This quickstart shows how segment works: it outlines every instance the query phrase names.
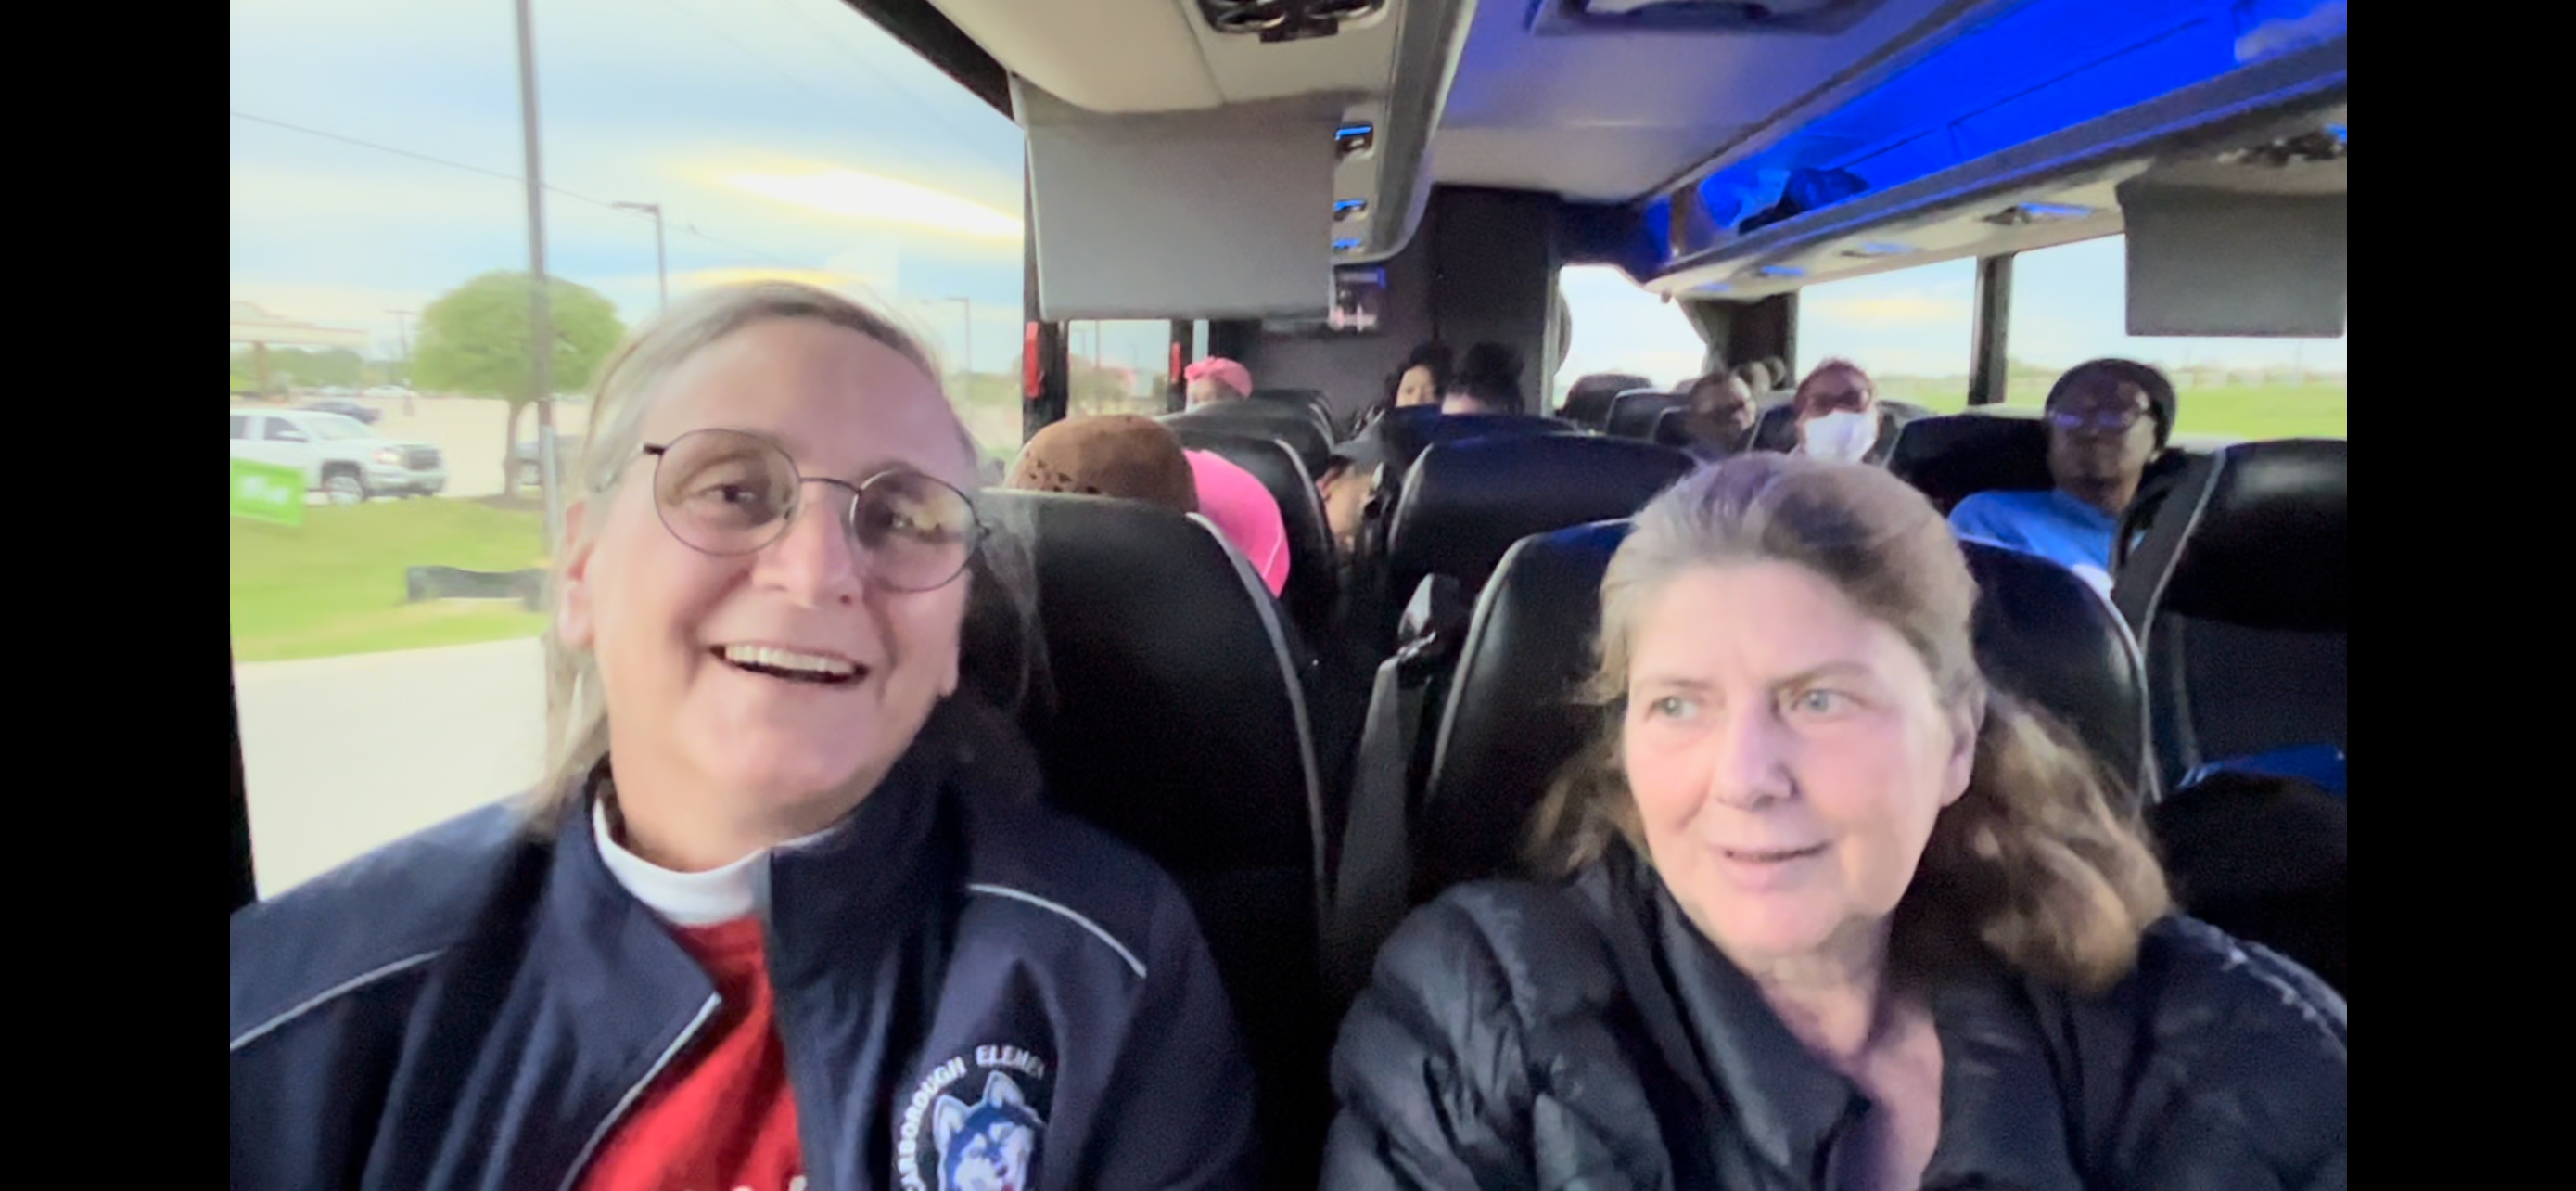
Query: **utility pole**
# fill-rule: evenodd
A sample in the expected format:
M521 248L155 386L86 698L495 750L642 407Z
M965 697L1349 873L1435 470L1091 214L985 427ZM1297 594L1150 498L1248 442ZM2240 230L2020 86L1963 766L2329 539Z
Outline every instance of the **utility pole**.
M667 276L663 213L659 203L616 202L611 205L615 208L634 211L650 215L654 222L656 241L657 289L660 309L667 309Z
M401 310L386 311L397 318L398 357L403 366L404 376L401 386L404 392L403 401L403 412L407 418L416 415L415 396L410 375L411 350L408 341L406 319L418 315L417 311Z
M545 255L543 193L536 73L534 57L531 0L516 0L515 7L525 166L524 171L531 273L530 340L532 352L532 382L539 423L539 467L545 507L545 546L549 554L562 546L563 510L559 481L551 382L552 331Z

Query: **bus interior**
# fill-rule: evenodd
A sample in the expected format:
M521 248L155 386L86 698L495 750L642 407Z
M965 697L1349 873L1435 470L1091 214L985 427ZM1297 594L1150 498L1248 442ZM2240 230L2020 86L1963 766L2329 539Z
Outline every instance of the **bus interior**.
M1946 508L1976 491L2048 487L2045 434L2027 403L2006 400L2017 256L2116 237L2124 244L2127 334L2338 339L2345 333L2345 38L2342 0L1768 0L1073 0L846 0L1025 134L1022 435L1074 414L1069 329L1086 320L1147 320L1170 327L1163 417L1191 444L1240 462L1280 499L1296 565L1276 602L1223 540L1192 520L1114 501L995 492L1032 524L1049 698L1017 701L1058 800L1151 853L1190 893L1260 1067L1263 1133L1276 1186L1311 1185L1331 1105L1324 1074L1337 1017L1398 918L1450 884L1511 872L1526 814L1587 729L1569 694L1588 663L1599 582L1627 515L1694 465L1670 440L1666 386L1559 402L1571 317L1558 280L1571 267L1611 267L1688 321L1707 370L1800 356L1801 297L1820 286L1946 262L1975 272L1963 391L1888 404L1897 435L1885 465ZM2343 438L2182 435L2166 448L2124 527L2108 600L2055 564L1975 545L1980 656L1993 680L2064 719L2150 807L2209 762L2345 738ZM1523 412L1449 417L1397 410L1354 555L1338 566L1317 489L1336 443L1387 399L1394 360L1423 340L1508 346L1538 382ZM1262 387L1248 403L1184 411L1179 365L1210 355L1241 361ZM233 785L233 907L257 897L237 695ZM1761 399L1755 449L1782 447L1788 379ZM2327 921L2278 925L2285 950L2331 933L2340 986L2341 900Z

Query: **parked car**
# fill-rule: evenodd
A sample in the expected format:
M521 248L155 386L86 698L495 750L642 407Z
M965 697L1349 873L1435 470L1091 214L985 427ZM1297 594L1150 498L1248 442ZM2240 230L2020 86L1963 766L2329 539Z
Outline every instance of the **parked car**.
M433 495L443 490L449 478L442 452L432 443L383 439L364 424L340 414L310 410L276 411L237 408L230 411L231 457L302 468L310 490L322 491L336 504L357 504L373 496Z
M365 424L373 425L382 417L381 411L354 401L335 398L307 403L300 408L307 411L334 414L351 418Z
M522 441L513 448L510 461L519 485L532 488L541 486L542 480L539 449L535 440ZM584 444L583 436L558 430L557 436L558 468L569 469L578 464Z

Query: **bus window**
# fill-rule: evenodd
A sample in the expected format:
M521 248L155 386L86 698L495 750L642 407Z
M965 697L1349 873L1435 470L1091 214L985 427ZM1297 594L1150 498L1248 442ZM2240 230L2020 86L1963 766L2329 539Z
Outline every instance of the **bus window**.
M1172 333L1170 320L1117 320L1113 321L1076 321L1068 324L1068 353L1070 372L1069 417L1123 414L1150 416L1167 412Z
M546 619L529 583L549 565L528 343L530 241L509 12L417 2L338 7L242 0L230 7L230 282L236 475L230 543L230 629L258 889L269 896L374 847L525 787L540 771L544 695L537 637ZM625 7L570 0L540 5L535 28L557 433L568 463L581 448L592 374L625 332L703 286L764 277L806 281L868 300L924 337L976 438L996 455L1016 451L1021 431L1023 145L1018 127L859 14L833 0ZM300 416L316 432L277 442L256 436L257 415L323 401L357 417Z
M1657 386L1671 389L1700 375L1707 348L1680 307L1634 284L1621 269L1604 265L1578 265L1561 268L1557 282L1572 326L1567 348L1552 379L1547 407L1553 411L1576 380L1593 373L1625 373L1644 376Z
M1882 399L1908 402L1935 412L1955 412L1966 407L1973 345L1976 261L1958 259L1808 287L1798 301L1795 374L1791 383L1828 358L1848 359L1870 374Z
M2131 337L2125 327L2125 241L2115 236L2017 254L2007 335L2008 403L2037 407L2065 368L2105 355L2154 364L2174 382L2177 395L2177 434L2243 440L2288 437L2344 437L2346 420L2345 339Z

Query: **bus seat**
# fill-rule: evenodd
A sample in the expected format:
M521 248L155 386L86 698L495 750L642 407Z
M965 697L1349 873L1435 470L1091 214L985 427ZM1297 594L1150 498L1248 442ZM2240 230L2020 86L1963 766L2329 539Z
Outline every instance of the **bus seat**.
M2037 418L1974 412L1921 418L1903 425L1887 463L1891 472L1925 494L1945 516L1968 496L1987 491L2046 491L2056 486L2048 465L2048 432L2046 424Z
M1218 454L1257 477L1281 508L1291 567L1281 600L1307 642L1319 644L1329 639L1339 594L1338 566L1316 483L1293 450L1275 439L1225 432L1197 426L1181 426L1175 430L1184 447Z
M2158 506L2146 512L2135 545L2114 572L2113 599L2140 639L2145 658L2155 750L2167 789L2200 765L2303 745L2346 746L2346 445L2342 440L2292 439L2237 444L2191 462Z
M1437 574L1455 578L1472 598L1513 543L1528 535L1630 514L1693 469L1694 461L1681 451L1649 443L1603 436L1548 435L1524 437L1490 437L1435 445L1414 463L1392 514L1387 539L1388 592L1397 600L1407 599L1425 576Z
M1629 524L1622 519L1528 537L1513 547L1475 608L1443 710L1411 835L1416 841L1409 890L1416 904L1454 883L1517 871L1529 815L1595 727L1597 712L1576 705L1575 696L1595 665L1601 579ZM1977 653L1989 681L2064 721L2136 793L2147 778L2145 697L2138 649L2112 607L2070 570L2002 548L1964 542L1966 560L1981 590L1972 627Z
M1257 388L1248 396L1253 400L1289 404L1307 410L1330 439L1338 436L1335 416L1327 396L1320 390L1308 388Z
M1260 1086L1259 1127L1277 1185L1312 1185L1329 1104L1324 1065L1332 1024L1323 1018L1317 950L1323 836L1322 799L1307 709L1276 608L1254 572L1204 522L1136 501L998 490L984 496L999 523L1027 525L1033 545L1044 667L1052 694L1022 713L1043 764L1052 801L1137 846L1170 873L1189 897L1249 1044Z
M1407 467L1431 445L1484 437L1579 433L1577 425L1561 419L1532 415L1500 413L1442 414L1434 407L1414 407L1389 416L1383 424L1390 465L1399 471ZM1416 416L1413 410L1428 411Z
M1580 378L1570 387L1558 410L1558 416L1583 427L1598 430L1605 424L1615 398L1624 393L1649 388L1651 383L1644 377L1627 374L1591 374Z
M1609 436L1643 441L1651 439L1657 418L1666 410L1686 406L1686 400L1671 393L1649 389L1641 389L1620 394L1613 400L1603 423L1602 432Z
M1309 406L1285 401L1243 400L1211 403L1157 418L1176 432L1188 427L1277 439L1295 452L1311 474L1319 474L1328 466L1333 441L1326 426Z

